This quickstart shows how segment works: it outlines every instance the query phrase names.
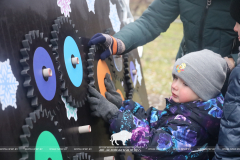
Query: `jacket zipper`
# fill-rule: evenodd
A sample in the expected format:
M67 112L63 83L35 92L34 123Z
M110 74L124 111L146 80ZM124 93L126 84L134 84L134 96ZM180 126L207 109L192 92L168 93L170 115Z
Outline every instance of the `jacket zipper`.
M199 44L198 49L201 50L203 49L203 43L202 45L203 41L202 43L203 37L203 31L205 23L205 21L208 11L210 4L211 6L212 0L207 0L207 4L205 9L204 14L201 21L201 24L199 32Z

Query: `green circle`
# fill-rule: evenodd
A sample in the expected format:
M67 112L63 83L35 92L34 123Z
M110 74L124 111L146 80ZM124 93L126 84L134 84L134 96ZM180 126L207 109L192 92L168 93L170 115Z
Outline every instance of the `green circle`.
M60 147L56 139L52 133L48 131L43 131L39 136L37 140L36 147L35 156L35 160L49 160L47 159L51 158L51 160L63 160L62 154L60 148Z

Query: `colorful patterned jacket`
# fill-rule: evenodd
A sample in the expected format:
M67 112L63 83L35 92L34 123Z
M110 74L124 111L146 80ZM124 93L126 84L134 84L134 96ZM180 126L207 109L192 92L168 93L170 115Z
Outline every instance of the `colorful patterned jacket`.
M131 100L124 101L123 106L110 120L110 131L113 133L117 133L123 130L126 130L132 133L131 139L124 143L129 146L140 147L141 152L134 152L132 153L137 154L146 159L177 160L184 160L195 159L208 160L208 154L205 147L208 147L211 140L217 140L221 118L223 113L222 109L224 98L220 94L217 98L211 99L206 102L197 101L185 103L176 103L169 99L166 99L166 108L162 111L152 107L145 112L144 108L139 104Z

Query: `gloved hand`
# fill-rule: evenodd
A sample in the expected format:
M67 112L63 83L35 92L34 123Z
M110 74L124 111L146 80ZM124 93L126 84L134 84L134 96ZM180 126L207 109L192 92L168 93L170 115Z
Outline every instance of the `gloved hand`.
M119 39L113 37L107 34L99 33L97 33L92 37L88 43L88 46L99 44L103 45L106 49L100 56L101 59L104 60L111 55L120 54L124 52L125 50L125 44Z
M122 105L122 99L121 95L117 92L113 83L111 79L109 74L107 73L106 72L105 81L104 79L105 86L107 90L107 92L105 92L105 95L107 99L108 100L112 103L114 104L120 109Z
M94 112L91 113L92 116L102 117L106 122L109 122L110 118L119 110L115 105L110 102L105 98L95 89L89 85L88 86L88 90L90 94L89 98L88 96L88 101L90 105L90 109Z

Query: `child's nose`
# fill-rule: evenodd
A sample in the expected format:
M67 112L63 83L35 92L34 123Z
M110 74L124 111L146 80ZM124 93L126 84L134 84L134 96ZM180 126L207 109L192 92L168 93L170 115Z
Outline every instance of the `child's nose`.
M176 80L175 82L174 80L172 83L172 87L175 91L176 90L178 89L177 84Z

